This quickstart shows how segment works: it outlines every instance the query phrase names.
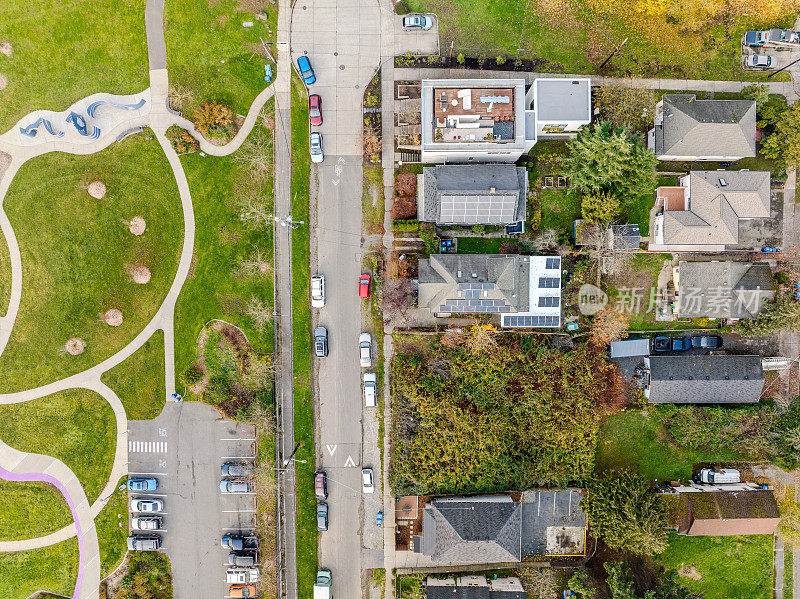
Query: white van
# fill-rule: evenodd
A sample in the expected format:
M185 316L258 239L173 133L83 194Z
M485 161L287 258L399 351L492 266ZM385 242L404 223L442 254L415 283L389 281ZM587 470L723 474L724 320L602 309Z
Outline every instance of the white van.
M244 569L246 568L233 568L226 571L226 582L229 584L234 583L250 583L257 582L259 578L259 570L255 568Z
M738 470L730 468L704 468L700 470L698 477L699 482L711 484L729 484L741 482L741 476Z
M377 385L377 377L375 372L368 372L363 374L363 390L365 405L367 407L376 407Z
M332 591L332 578L331 571L326 569L322 569L317 571L316 581L313 588L314 590L313 599L332 599L333 596Z

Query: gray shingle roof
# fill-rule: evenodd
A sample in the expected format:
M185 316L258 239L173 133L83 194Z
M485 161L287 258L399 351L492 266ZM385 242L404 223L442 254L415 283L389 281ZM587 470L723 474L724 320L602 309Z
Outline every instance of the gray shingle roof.
M649 357L650 367L650 384L648 402L653 403L686 403L703 404L726 403L754 403L759 401L764 384L760 357L744 355L710 355L664 356L654 355Z
M418 204L419 219L426 222L435 222L439 224L508 224L525 220L527 205L527 172L524 168L501 164L495 165L442 165L423 168L422 188Z
M723 262L680 262L679 267L678 312L680 318L754 318L762 308L765 301L772 300L775 295L773 279L770 267L767 263Z
M694 94L665 94L663 98L663 124L655 126L655 150L657 155L678 156L689 158L700 158L709 156L754 157L756 153L755 139L756 117L755 102L751 100L697 100Z

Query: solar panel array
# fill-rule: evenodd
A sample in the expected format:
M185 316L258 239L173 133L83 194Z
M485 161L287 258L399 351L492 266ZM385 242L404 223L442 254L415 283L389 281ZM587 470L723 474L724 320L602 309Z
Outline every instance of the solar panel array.
M508 327L560 327L560 316L513 316L505 316L503 319L503 326Z
M546 260L546 269L556 269L560 268L560 257L548 257Z
M541 307L558 307L560 304L560 297L556 296L547 296L543 297L539 297L538 306Z
M457 289L462 290L492 290L496 287L494 283L458 283Z
M468 223L476 224L481 223L487 223L500 224L514 221L519 194L516 192L487 195L473 194L442 194L440 198L440 213L439 222Z
M460 313L474 313L478 312L485 313L508 313L512 311L512 307L502 299L466 299L451 299L445 300L445 303L439 307L439 312ZM476 291L472 293L481 293Z
M560 288L560 278L544 277L540 277L538 287L541 288Z

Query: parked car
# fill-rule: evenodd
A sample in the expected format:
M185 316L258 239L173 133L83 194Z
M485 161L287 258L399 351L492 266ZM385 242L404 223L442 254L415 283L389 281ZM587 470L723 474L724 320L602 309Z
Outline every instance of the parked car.
M749 47L757 47L772 46L781 49L788 49L788 46L800 43L800 33L791 30L774 28L774 29L759 31L747 31L745 35L745 45Z
M762 47L766 44L768 31L747 31L745 35L745 45L749 47Z
M365 493L373 493L374 489L373 470L370 468L363 468L362 471L362 491Z
M136 498L131 501L130 504L131 511L138 512L158 512L163 510L163 501L159 499L141 498Z
M363 374L363 389L365 405L367 407L376 407L377 387L377 377L375 372L368 372Z
M330 570L326 569L321 569L317 571L315 583L313 589L313 599L331 599L332 595L332 575Z
M655 336L652 343L652 348L654 352L670 351L671 345L670 338L665 336Z
M691 337L692 346L696 348L713 349L722 347L722 339L720 336L712 335L697 335Z
M378 526L382 526L383 520L383 512L379 511L376 516L376 525Z
M319 126L323 124L323 121L321 109L321 97L317 94L313 94L309 96L309 118L311 126Z
M328 334L326 328L321 326L314 329L314 351L316 357L326 357L328 354Z
M240 585L231 585L229 588L229 597L234 598L251 598L256 597L256 587L252 585Z
M710 468L702 468L695 478L696 482L712 484L731 484L741 482L741 475L739 470L730 468L717 468L714 467Z
M326 298L325 293L325 282L324 275L318 274L311 277L311 305L315 308L320 308L324 307Z
M234 481L224 480L220 482L220 491L225 494L246 493L251 492L252 488L249 482L243 481Z
M235 566L252 566L256 564L255 553L246 553L244 554L240 553L230 552L228 556L228 564Z
M297 65L305 84L309 85L315 83L316 79L313 69L311 66L310 61L307 56L300 56L297 61Z
M226 581L228 584L235 583L248 583L257 582L259 579L259 571L255 568L233 568L226 570Z
M253 467L248 464L238 464L230 462L226 462L221 467L221 474L224 476L229 476L233 477L236 476L243 477L252 475L254 471Z
M421 14L412 13L403 17L402 22L402 27L404 31L423 30L429 30L433 25L433 20L431 17Z
M227 534L222 536L221 541L221 547L227 549L235 551L239 551L244 550L245 538Z
M778 253L781 251L779 247L769 246L764 246L766 247L762 247L761 251L764 253Z
M673 337L671 340L671 351L684 351L688 350L692 348L692 342L690 338L686 337Z
M315 473L314 483L315 481L315 495L317 498L326 499L327 497L327 478L325 470L319 470Z
M370 333L361 333L359 338L360 358L360 366L367 368L371 367L371 343L372 339Z
M154 478L133 478L128 480L127 487L129 491L145 492L154 491L158 488L158 481Z
M369 274L362 274L359 279L359 298L369 298L370 294L370 286L371 278Z
M772 57L770 56L755 54L749 55L745 58L745 66L749 68L769 68L772 64Z
M158 530L162 528L162 517L133 517L131 520L131 530Z
M317 525L318 531L328 531L328 507L327 503L322 502L317 504Z
M127 546L129 550L136 551L157 551L161 546L161 537L158 535L132 535L127 538Z
M310 155L313 163L322 163L324 159L324 155L322 141L322 135L318 132L315 131L310 134L309 141Z

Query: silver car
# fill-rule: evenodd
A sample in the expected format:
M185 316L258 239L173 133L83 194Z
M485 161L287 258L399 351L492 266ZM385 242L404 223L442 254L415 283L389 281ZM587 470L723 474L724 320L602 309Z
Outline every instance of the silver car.
M757 54L747 55L745 62L745 66L749 68L769 68L772 64L772 57L764 55Z
M311 277L311 304L313 308L322 308L325 304L325 280L323 275L318 274Z
M361 333L359 338L360 358L360 363L361 367L368 368L372 366L371 357L371 341L372 341L370 333Z
M322 135L317 131L311 133L309 138L310 154L312 162L317 163L322 163L324 159L324 155L322 141Z
M136 551L157 551L161 546L161 538L157 535L149 535L133 536L134 535L127 537L127 546L129 550Z
M433 25L433 19L430 17L423 14L408 14L402 18L402 27L404 31L423 30L429 30Z
M368 372L363 374L363 390L365 405L367 407L376 407L377 387L377 377L375 372Z
M138 512L159 512L163 510L163 501L159 499L142 498L132 499L130 505L131 511Z
M224 480L220 482L220 491L227 494L236 493L247 493L252 491L252 488L249 482L243 481L232 481Z
M363 493L374 493L374 487L373 470L370 468L363 468L362 471L362 489Z
M162 526L162 517L135 517L131 519L131 530L159 530Z

